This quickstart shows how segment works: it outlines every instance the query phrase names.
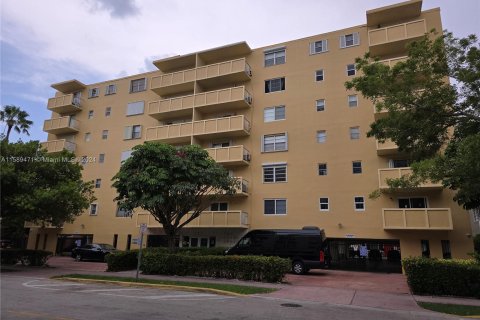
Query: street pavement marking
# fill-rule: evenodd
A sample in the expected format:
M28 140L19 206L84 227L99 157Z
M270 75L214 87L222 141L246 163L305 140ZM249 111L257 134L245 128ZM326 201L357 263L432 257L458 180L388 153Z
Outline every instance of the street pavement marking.
M150 300L183 300L181 301L190 300L203 300L226 299L236 298L234 297L224 297L226 296L219 297L218 295L210 294L186 294L164 295L157 295L143 296L127 295L111 293L99 293L99 295L112 296L127 298L134 298Z
M118 289L89 289L76 291L79 292L85 293L88 292L101 292L118 291L132 291L145 290L141 288L134 289L136 288L120 288Z
M33 280L22 283L23 286L30 288L36 288L46 290L62 290L58 287L77 286L83 286L86 284L80 283L59 283L39 284L32 284L43 280L38 280ZM54 288L54 287L56 287L58 288Z

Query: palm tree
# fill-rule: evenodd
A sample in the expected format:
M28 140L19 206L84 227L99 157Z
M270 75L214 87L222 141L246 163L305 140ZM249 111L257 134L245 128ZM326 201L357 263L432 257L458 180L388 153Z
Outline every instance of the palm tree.
M33 123L32 121L28 120L29 114L18 107L13 105L6 105L0 112L0 121L6 123L7 129L7 133L5 139L8 143L10 133L12 129L19 133L24 133L30 135L28 131Z

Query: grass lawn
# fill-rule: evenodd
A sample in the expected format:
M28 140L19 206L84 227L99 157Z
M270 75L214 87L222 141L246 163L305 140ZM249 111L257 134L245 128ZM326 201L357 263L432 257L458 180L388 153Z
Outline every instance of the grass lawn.
M420 306L426 309L438 312L462 316L480 316L480 306L459 305L424 302L417 302Z
M141 283L150 284L169 285L183 287L205 288L218 290L245 295L254 294L269 293L277 290L273 288L258 287L228 284L210 283L193 282L179 281L163 280L145 279L141 278L136 281L135 278L110 276L97 275L67 274L69 275L56 276L52 278L56 279L69 278L93 280L102 280L118 282Z

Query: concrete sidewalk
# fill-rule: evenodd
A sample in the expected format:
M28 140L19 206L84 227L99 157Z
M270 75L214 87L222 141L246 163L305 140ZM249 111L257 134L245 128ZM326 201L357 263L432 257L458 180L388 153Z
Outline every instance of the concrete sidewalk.
M441 297L415 296L410 293L407 285L405 276L401 274L386 274L332 270L322 270L320 271L312 271L308 274L300 276L291 274L286 275L285 283L277 284L261 283L250 281L243 281L232 279L222 279L151 275L140 275L140 278L151 279L234 284L241 285L269 287L279 289L273 293L258 295L266 298L316 302L340 305L347 305L394 310L415 311L426 311L417 305L417 301L471 305L480 306L480 299ZM49 267L25 267L20 265L10 268L13 272L17 272L23 276L47 277L72 273L135 277L135 270L111 273L106 273L106 264L99 262L78 262L69 257L52 257L49 261Z

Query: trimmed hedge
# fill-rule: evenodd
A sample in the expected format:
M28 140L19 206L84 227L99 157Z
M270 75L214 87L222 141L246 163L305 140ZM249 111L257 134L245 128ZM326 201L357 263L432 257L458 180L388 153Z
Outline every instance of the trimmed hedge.
M137 265L137 261L138 249L133 250L115 253L107 255L107 271L112 272L124 271L136 269ZM223 255L226 249L222 247L216 247L212 248L177 248L176 253L181 255L202 256L207 255L216 256ZM143 249L142 255L147 253L166 254L170 253L168 248L162 247L156 247L154 248L147 248Z
M222 278L259 281L272 282L280 282L287 272L291 271L291 264L290 260L276 257L250 256L207 256L176 254L163 254L147 252L142 259L142 271L146 274L176 275L181 276L192 276Z
M444 295L480 298L480 265L473 260L451 260L439 259L417 258L407 258L402 261L410 288L414 294L425 295Z
M40 250L22 249L18 249L15 248L11 249L1 249L1 264L8 265L12 265L16 264L20 262L24 265L37 266L41 266L45 265L49 257L53 255L53 253L48 251Z

